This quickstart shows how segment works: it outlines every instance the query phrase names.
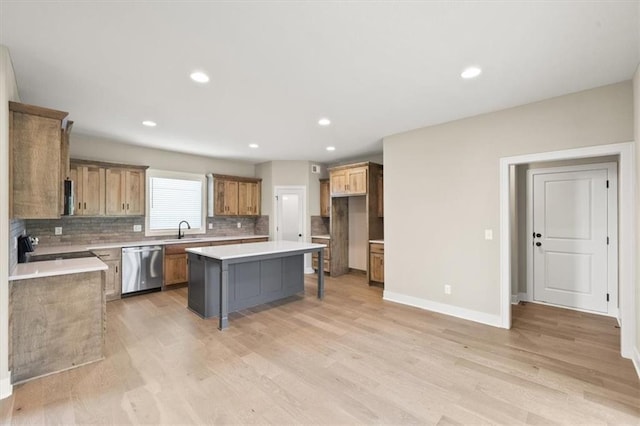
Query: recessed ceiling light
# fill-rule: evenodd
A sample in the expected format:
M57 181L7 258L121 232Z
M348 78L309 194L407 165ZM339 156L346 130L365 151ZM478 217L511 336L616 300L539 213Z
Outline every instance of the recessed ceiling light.
M326 118L321 118L318 120L318 124L321 126L329 126L331 123L330 119L325 117Z
M255 149L259 147L259 145L254 143L250 144L249 143L249 147Z
M467 68L461 73L461 77L465 79L470 79L474 78L478 76L482 73L482 70L478 67L473 66Z
M142 122L143 125L149 127L153 127L157 126L157 123L153 121L149 120L146 120Z
M208 75L203 72L199 71L196 71L190 74L190 78L194 81L200 83L206 83L210 80Z
M336 148L333 146L329 146L325 148L327 149L325 150L330 151L335 151Z

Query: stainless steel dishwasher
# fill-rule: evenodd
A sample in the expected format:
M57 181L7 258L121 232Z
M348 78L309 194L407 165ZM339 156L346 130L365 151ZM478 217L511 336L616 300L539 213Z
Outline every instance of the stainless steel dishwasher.
M161 288L163 280L163 246L140 246L138 247L127 247L122 249L122 296L129 295L133 293Z

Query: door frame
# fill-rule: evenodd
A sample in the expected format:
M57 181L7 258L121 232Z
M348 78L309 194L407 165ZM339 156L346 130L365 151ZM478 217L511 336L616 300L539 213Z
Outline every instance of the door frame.
M500 158L499 163L500 220L500 322L502 328L511 328L511 232L510 228L512 219L509 213L509 208L512 197L510 193L509 166L514 165L546 161L564 160L612 155L619 155L618 174L619 197L618 201L619 213L619 312L621 331L621 356L634 359L634 347L636 336L635 271L636 248L635 243L636 236L635 175L635 148L633 142L626 142L549 152L530 154Z
M278 198L281 191L300 191L302 195L302 229L303 241L309 241L310 238L307 229L307 219L308 217L307 212L308 206L307 187L303 185L277 185L273 187L274 200L273 200L275 204L273 209L274 215L274 222L272 226L273 234L276 241L278 240L278 223L279 219L278 214L279 207L278 206ZM306 274L315 273L311 265L311 254L304 254L304 268Z
M607 313L594 312L582 309L562 306L563 308L616 317L619 321L618 296L619 292L618 271L618 208L617 163L612 162L579 165L539 168L527 170L526 195L527 199L526 216L526 234L528 239L533 231L533 176L540 174L544 174L587 171L597 169L607 169L609 184L607 195L607 224L609 240L609 246L607 252L607 290L610 296L607 306ZM533 246L527 243L527 249L526 300L530 302L546 304L553 306L560 306L534 300L534 253Z

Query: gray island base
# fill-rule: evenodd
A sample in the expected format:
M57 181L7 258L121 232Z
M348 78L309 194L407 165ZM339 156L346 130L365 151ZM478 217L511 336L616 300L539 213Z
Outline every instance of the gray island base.
M188 249L189 259L188 308L204 318L218 317L220 331L228 327L228 313L285 298L304 291L304 253L319 252L319 262L323 262L323 250L326 246L322 244L303 243L288 241L270 241L255 243L205 247ZM321 267L318 272L318 298L322 299L324 295L324 274Z

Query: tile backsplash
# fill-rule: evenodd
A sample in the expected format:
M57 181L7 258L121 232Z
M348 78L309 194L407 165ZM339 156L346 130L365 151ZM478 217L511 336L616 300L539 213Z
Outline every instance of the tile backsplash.
M163 237L145 237L145 222L144 217L88 217L74 216L57 219L33 220L26 220L26 230L34 237L38 237L41 245L64 245L92 243L155 240ZM259 235L267 235L269 227L269 216L261 216L256 218L239 217L235 218L219 217L207 217L207 236ZM62 227L62 235L55 235L55 227ZM142 232L133 232L134 225L140 225ZM213 224L213 229L208 229L209 223ZM177 236L177 223L174 236ZM239 222L241 227L236 227ZM172 238L169 234L166 238Z
M25 230L25 220L21 219L10 219L10 225L9 248L9 272L11 273L17 264L18 261L17 248L15 248L15 240L18 236L22 235Z

